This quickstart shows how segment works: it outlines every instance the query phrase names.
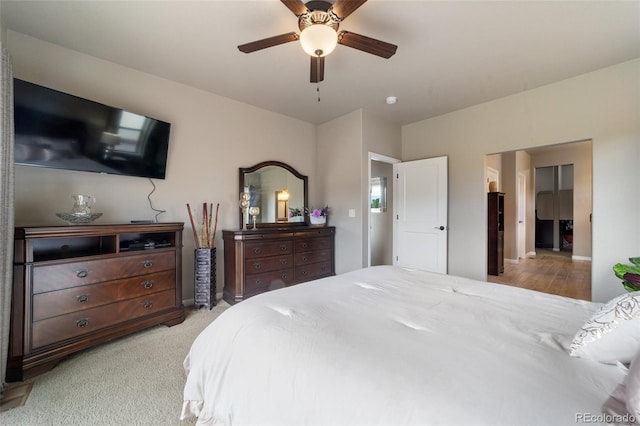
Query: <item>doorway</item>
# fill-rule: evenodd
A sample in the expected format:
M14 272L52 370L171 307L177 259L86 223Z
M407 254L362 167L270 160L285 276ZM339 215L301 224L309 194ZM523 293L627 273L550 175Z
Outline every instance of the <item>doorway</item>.
M392 265L393 215L393 164L401 162L397 159L369 152L368 199L368 266L383 265Z
M498 170L500 177L500 191L505 193L505 201L510 207L505 209L506 220L505 231L505 273L499 276L488 276L486 280L582 299L590 300L591 290L591 216L592 194L592 142L587 140L517 151L493 154L486 157L485 167ZM555 192L561 198L541 207L538 202L541 197L548 197ZM540 181L547 179L552 184L547 187L540 186ZM540 170L550 173L551 178L541 177ZM550 221L540 227L540 220ZM551 191L546 194L538 195L543 191Z

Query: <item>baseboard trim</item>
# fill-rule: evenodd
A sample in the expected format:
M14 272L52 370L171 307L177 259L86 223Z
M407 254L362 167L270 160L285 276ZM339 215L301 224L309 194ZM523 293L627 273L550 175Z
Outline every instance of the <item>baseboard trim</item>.
M572 255L572 260L581 261L587 261L591 262L593 258L585 256L580 256Z
M505 258L504 261L506 263L514 264L518 264L519 263L519 259L509 259Z
M534 251L530 251L532 252L528 252L526 256L528 258L535 258L536 256L536 252Z

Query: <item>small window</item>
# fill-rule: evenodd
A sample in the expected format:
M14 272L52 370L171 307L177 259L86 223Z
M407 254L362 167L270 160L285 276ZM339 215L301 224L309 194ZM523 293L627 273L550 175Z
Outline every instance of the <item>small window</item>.
M387 185L387 181L386 177L377 177L371 178L370 185L370 204L371 212L376 213L381 213L386 212L387 207L386 198Z

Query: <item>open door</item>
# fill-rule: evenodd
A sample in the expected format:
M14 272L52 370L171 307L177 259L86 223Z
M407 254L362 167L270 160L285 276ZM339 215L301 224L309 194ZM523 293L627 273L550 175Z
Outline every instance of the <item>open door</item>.
M448 187L447 156L413 161L394 164L395 186L393 248L393 257L394 265L447 274L448 207Z

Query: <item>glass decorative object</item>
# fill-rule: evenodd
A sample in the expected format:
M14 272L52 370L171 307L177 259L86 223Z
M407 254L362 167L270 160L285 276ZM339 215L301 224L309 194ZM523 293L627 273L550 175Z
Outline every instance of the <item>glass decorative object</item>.
M243 215L242 214L243 219L241 224L241 230L243 226L242 226L245 222L247 217L247 209L249 208L250 204L250 193L248 192L241 192L240 195L239 207L242 209Z
M256 206L253 206L249 208L249 214L252 216L253 220L253 228L255 231L256 227L256 223L257 217L260 213L260 208Z

